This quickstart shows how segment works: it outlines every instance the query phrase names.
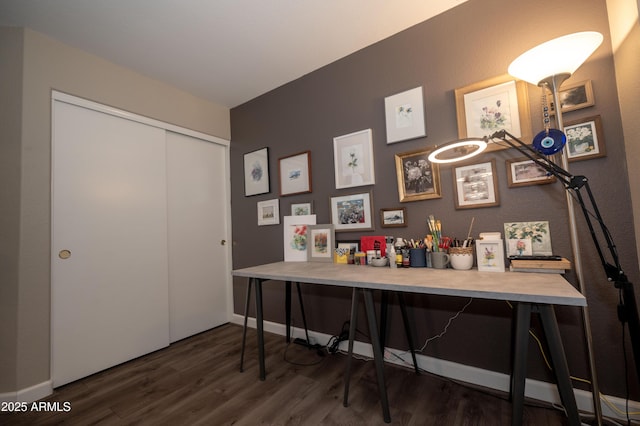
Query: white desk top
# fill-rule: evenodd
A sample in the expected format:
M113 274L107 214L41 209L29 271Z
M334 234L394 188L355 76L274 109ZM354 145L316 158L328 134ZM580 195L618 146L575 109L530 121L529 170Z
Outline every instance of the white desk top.
M586 300L584 296L559 274L551 273L493 272L480 272L474 269L466 271L449 269L443 270L428 268L392 268L316 262L277 262L231 271L234 276L306 283L331 285L441 295L467 297L558 305L587 306Z

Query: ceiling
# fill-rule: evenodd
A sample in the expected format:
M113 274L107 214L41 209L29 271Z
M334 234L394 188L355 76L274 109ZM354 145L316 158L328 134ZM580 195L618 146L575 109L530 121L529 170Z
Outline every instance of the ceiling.
M461 0L141 0L0 0L0 26L14 26L27 27L70 45L179 88L215 103L232 108L343 57L467 1Z

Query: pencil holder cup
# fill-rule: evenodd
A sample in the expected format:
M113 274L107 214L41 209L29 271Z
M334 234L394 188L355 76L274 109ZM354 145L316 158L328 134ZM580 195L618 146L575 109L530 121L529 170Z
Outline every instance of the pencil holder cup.
M460 270L467 270L472 268L474 260L474 247L452 247L449 249L450 261L451 265L453 269Z
M410 267L426 267L426 252L425 248L411 248L409 253L410 261Z
M446 269L450 261L450 255L442 251L436 252L430 252L431 258L432 267L436 269Z

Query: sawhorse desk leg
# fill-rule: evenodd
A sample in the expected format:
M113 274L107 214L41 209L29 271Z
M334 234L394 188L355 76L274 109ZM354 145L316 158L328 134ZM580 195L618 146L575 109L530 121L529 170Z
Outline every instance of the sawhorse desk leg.
M375 313L375 308L373 300L373 290L369 289L361 289L364 295L365 307L374 357L379 394L382 407L384 422L391 423L390 413L386 389L386 384L384 376L384 362L382 350L378 333L378 328ZM355 337L359 301L357 292L360 290L354 287L352 295L352 306L350 322L348 353L345 377L345 386L343 404L346 408L348 405L348 396L351 372L351 366L353 351L353 345Z
M516 306L515 342L511 386L512 408L512 426L520 425L522 421L525 391L526 372L530 322L532 313L537 312L540 316L547 344L549 348L552 365L562 403L566 411L570 425L577 426L581 424L572 386L570 376L553 306L549 305L540 305L520 302Z

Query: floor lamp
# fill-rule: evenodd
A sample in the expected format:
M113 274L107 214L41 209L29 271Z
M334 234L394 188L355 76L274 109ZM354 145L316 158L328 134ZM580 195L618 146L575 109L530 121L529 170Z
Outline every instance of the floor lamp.
M508 73L516 78L542 87L549 90L553 97L557 129L550 129L549 110L544 110L545 130L536 135L533 142L535 150L507 132L497 132L481 141L468 139L446 144L435 150L429 156L430 161L444 163L464 160L482 152L488 139L500 139L519 151L558 177L562 176L561 181L565 182L573 177L568 171L568 161L566 150L561 156L561 168L541 154L551 155L561 151L563 147L567 150L559 93L560 85L576 71L593 53L603 41L603 37L600 33L588 31L568 35L551 40L528 50L513 61L508 68ZM582 197L579 193L580 188L565 185L572 252L577 281L578 290L586 296L583 277L583 271L573 198L569 190L576 191L583 211L587 215ZM582 318L588 354L593 397L594 413L599 426L602 422L599 388L597 378L588 308L582 308ZM607 273L607 278L612 278L608 266L605 261L590 223L593 238ZM620 271L615 248L610 246L617 267ZM593 201L588 185L589 200ZM630 291L632 295L631 285L627 282ZM617 284L619 277L614 277ZM635 308L635 297L632 302Z
M518 57L508 66L508 73L517 78L550 90L552 95L555 108L556 126L561 133L565 130L562 118L562 105L559 96L560 85L575 72L600 45L604 38L599 32L587 31L567 35L548 41L529 50ZM598 381L593 348L593 344L588 307L584 307L581 312L587 348L593 398L594 412L598 425L602 424L602 414ZM573 198L568 191L566 195L570 232L571 245L578 289L586 298L586 290L584 286L584 277ZM542 148L552 149L558 141L549 135L538 134L538 142ZM562 169L568 170L568 147L565 146L561 159ZM545 114L545 126L548 131L548 110Z

